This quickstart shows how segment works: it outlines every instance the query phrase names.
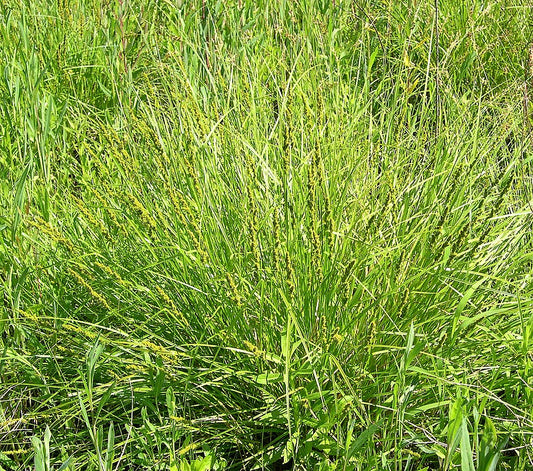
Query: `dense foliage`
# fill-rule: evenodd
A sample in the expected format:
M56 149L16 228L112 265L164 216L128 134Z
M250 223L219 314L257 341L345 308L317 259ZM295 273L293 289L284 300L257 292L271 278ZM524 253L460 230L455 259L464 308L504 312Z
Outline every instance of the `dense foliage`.
M0 15L0 469L73 470L151 469L164 470L452 470L533 469L533 316L532 251L533 194L530 114L533 85L528 59L531 6L525 1L215 0L3 0Z

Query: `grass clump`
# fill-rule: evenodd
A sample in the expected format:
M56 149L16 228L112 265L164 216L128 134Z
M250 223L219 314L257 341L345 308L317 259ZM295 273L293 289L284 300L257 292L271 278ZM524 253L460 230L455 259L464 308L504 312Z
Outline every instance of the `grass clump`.
M533 465L531 267L531 136L524 84L527 78L529 8L522 2L393 2L153 1L17 2L6 0L0 11L2 79L0 83L0 469L197 469L452 470L530 469Z

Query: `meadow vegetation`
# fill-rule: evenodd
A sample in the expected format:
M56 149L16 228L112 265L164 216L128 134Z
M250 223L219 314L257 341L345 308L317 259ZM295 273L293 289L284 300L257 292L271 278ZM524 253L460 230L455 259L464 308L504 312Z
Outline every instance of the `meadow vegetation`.
M0 470L303 470L533 470L533 206L531 116L526 84L533 90L532 72L528 68L532 7L524 0L352 0L21 0L3 0L0 15Z

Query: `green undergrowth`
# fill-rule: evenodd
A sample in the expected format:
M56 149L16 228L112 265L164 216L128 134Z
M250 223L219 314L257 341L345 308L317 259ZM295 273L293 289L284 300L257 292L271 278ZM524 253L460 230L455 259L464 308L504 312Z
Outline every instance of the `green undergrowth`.
M497 0L464 2L268 1L23 1L6 0L0 10L0 469L73 470L153 469L158 470L463 470L530 469L533 465L533 333L531 136L526 97L529 11L526 2Z

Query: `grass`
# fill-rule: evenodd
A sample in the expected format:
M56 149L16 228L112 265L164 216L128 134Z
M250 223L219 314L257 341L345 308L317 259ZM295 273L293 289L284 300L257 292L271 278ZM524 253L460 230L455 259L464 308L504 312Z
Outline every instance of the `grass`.
M524 84L528 82L530 7L519 0L455 1L179 1L95 0L83 1L5 0L0 8L0 333L0 469L73 470L310 470L525 470L533 468L533 400L532 167L529 110L524 110Z

